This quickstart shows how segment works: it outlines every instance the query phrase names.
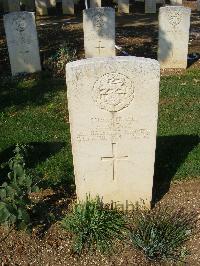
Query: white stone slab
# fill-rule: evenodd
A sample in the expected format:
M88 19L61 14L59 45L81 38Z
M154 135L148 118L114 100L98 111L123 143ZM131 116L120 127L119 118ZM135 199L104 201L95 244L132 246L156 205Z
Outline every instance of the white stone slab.
M145 13L156 13L156 0L145 0Z
M48 15L47 2L47 0L35 0L36 13L39 15L43 16L44 15Z
M90 194L92 198L98 195L103 198L105 203L120 202L125 210L126 203L131 209L131 204L141 200L145 201L149 207L152 196L157 124L158 108L160 69L158 62L151 59L132 57L108 57L106 58L96 58L81 60L67 64L66 69L66 76L68 92L68 102L74 167L77 196L79 200L85 200L86 194Z
M128 14L129 12L129 0L118 0L118 12L121 13Z
M84 40L85 56L86 58L91 57L114 56L115 56L115 12L113 8L107 7L103 7L101 8L90 8L83 11L83 20Z
M56 0L47 0L47 7L49 8L56 7Z
M73 15L74 13L74 1L72 0L62 0L62 6L63 14L67 14L71 15L69 14Z
M101 6L101 0L90 0L90 8L102 7Z
M182 5L182 0L170 0L170 4L173 5Z
M19 73L31 73L42 70L41 69L38 41L36 28L35 23L35 18L34 13L25 11L23 12L14 12L4 15L4 25L5 29L8 48L11 67L12 75L15 75Z
M180 6L167 6L165 7L161 7L159 11L159 32L158 55L158 61L160 62L161 68L187 68L187 62L188 46L189 38L190 18L191 10L188 8Z
M20 11L20 0L7 0L8 6L9 13L10 12Z

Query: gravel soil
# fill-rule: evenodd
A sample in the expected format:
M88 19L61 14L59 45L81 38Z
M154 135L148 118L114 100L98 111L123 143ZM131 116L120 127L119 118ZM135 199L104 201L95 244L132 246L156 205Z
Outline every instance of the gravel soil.
M124 244L120 243L116 243L116 248L114 253L109 256L104 256L100 254L83 254L80 256L75 256L72 252L72 237L67 232L60 228L59 222L50 225L52 226L43 234L39 234L40 230L40 226L35 226L32 231L32 233L24 232L19 232L14 230L1 227L0 230L0 265L39 265L43 266L50 265L54 266L59 265L117 265L145 265L170 265L163 263L155 263L147 261L143 254L139 251L133 248L130 243ZM192 181L186 181L172 184L169 191L165 195L160 203L173 209L179 209L184 208L185 212L188 213L194 212L198 220L197 225L193 232L192 236L186 245L190 253L187 258L186 265L200 265L200 196L200 180L194 180ZM63 212L66 212L69 200L63 197L53 203L58 207L62 205ZM50 191L46 191L41 198L44 201L53 196Z

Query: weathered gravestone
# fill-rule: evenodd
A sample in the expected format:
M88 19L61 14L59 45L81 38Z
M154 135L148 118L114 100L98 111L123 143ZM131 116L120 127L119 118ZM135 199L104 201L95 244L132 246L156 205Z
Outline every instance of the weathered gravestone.
M159 32L158 55L158 61L160 62L161 68L187 68L187 61L188 47L189 37L190 19L191 9L180 6L167 6L165 7L161 7L159 11Z
M182 0L170 0L170 4L173 5L182 5Z
M129 13L129 0L118 0L118 12L121 13Z
M145 13L156 13L156 0L145 0Z
M115 12L113 8L107 7L103 7L101 8L90 8L83 11L83 20L84 38L85 58L91 57L112 56L115 56Z
M20 11L20 0L7 0L8 6L9 13L10 12Z
M101 0L90 0L90 8L102 7L101 6Z
M67 14L71 15L69 14L73 15L74 13L74 0L62 0L62 6L63 14Z
M25 11L23 12L15 12L4 15L4 23L5 29L8 48L11 67L12 75L16 75L16 74L25 72L26 73L31 73L42 70L41 69L38 41L37 37L37 33L35 23L35 18L34 13Z
M156 134L158 110L159 86L159 76L160 68L157 61L151 59L132 57L106 57L104 58L96 58L81 60L67 64L66 69L66 77L68 92L68 97L70 124L74 166L77 194L78 199L83 200L89 193L92 198L98 195L103 198L104 203L118 202L122 209L132 208L132 204L143 199L148 207L151 202L152 193L156 139Z
M47 7L49 8L56 7L56 0L47 0Z
M47 2L47 0L35 0L36 13L39 15L43 16L44 15L48 15Z

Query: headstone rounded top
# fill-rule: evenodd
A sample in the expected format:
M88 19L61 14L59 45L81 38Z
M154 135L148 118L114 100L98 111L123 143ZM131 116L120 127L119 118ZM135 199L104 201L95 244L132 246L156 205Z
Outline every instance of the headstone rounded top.
M3 16L5 20L6 19L10 17L12 17L15 16L13 17L18 16L16 17L23 16L30 16L30 14L33 15L34 13L35 12L23 11L14 11L16 12L11 12L6 14Z
M129 56L115 56L111 57L96 57L84 59L79 60L67 63L66 65L66 69L77 68L75 67L90 65L95 63L105 63L103 64L110 63L115 61L124 62L133 61L136 63L145 63L145 66L148 67L151 65L158 69L160 68L159 62L157 60L143 57Z
M175 10L179 11L179 9L182 13L183 11L187 12L191 12L191 8L183 6L177 5L167 5L163 7L161 7L159 8L159 12L163 12L167 10L171 11L169 10L177 11Z
M114 11L114 8L110 7L94 7L96 8L91 8L85 9L84 8L83 13L93 12L97 13L95 12L103 12L107 10L112 11Z

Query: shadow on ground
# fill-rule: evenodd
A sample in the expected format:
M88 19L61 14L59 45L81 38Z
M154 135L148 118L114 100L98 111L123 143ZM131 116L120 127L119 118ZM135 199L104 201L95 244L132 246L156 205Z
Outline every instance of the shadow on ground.
M153 189L153 199L152 201L153 205L161 199L169 190L171 181L180 166L185 160L190 152L198 145L200 140L198 135L189 135L191 136L183 135L179 135L175 136L161 136L157 138L157 144L155 164L154 184Z

